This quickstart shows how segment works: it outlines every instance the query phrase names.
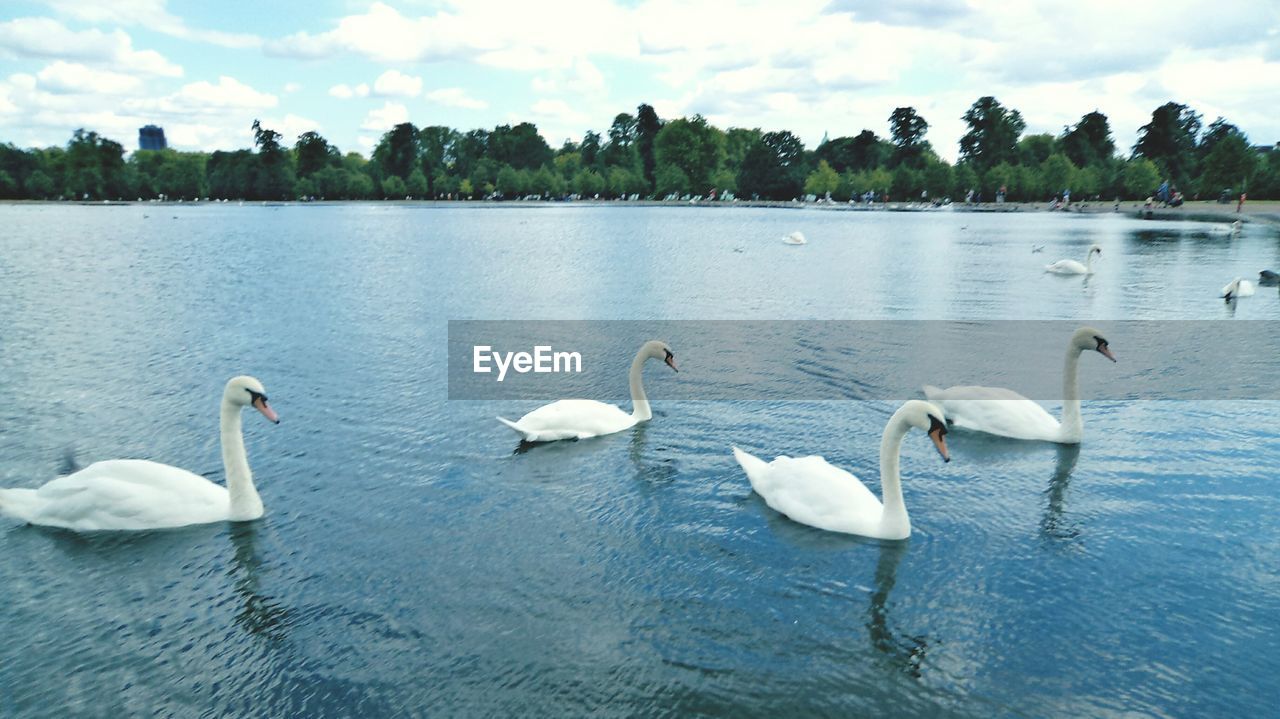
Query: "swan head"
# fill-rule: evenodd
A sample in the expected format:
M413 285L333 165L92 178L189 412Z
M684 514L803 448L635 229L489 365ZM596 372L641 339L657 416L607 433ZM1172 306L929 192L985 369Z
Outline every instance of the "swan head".
M1074 332L1070 346L1079 352L1090 351L1096 351L1116 363L1116 358L1109 348L1109 343L1101 331L1091 327L1081 327Z
M224 389L223 403L239 409L250 406L257 410L270 421L276 424L280 421L278 416L269 404L264 388L260 381L251 376L243 375L230 379Z
M641 350L641 355L647 359L651 358L661 360L674 371L679 372L673 352L667 343L659 340L650 340L644 344Z
M904 404L900 411L903 418L909 425L925 432L932 441L939 454L945 462L949 462L950 458L945 439L947 428L944 412L937 405L923 400L910 400Z
M1092 257L1096 253L1099 257L1102 253L1102 249L1101 246L1097 244L1093 244L1089 249L1088 257Z

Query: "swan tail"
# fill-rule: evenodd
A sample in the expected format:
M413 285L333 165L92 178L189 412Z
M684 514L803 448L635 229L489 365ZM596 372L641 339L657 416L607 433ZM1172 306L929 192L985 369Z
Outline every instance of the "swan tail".
M769 465L762 460L742 450L735 446L732 449L735 458L754 485L755 481L762 477Z
M932 400L943 392L941 388L931 385L926 384L922 388L923 393L928 399Z
M28 522L36 505L36 491L31 489L0 489L0 515L5 515Z
M533 435L523 429L516 423L499 416L495 418L500 422L514 431L521 436L522 439L529 441L535 441Z

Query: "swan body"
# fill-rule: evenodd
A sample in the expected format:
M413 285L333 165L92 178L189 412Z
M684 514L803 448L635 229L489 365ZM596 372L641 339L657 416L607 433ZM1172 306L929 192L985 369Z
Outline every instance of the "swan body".
M798 231L794 231L784 236L782 241L786 244L795 245L803 245L808 243L804 235Z
M1233 235L1241 231L1242 227L1242 221L1237 220L1228 225L1214 224L1209 231L1212 234L1227 235Z
M925 396L945 412L949 421L956 427L1015 439L1075 444L1082 440L1083 431L1078 384L1078 365L1080 354L1086 350L1094 350L1115 361L1108 342L1097 329L1082 327L1073 334L1067 348L1063 374L1064 396L1063 415L1061 421L1049 414L1041 405L1009 389L978 386L957 386L943 389L930 385L923 386Z
M1236 298L1252 296L1255 292L1255 287L1253 282L1241 278L1237 278L1222 288L1220 296L1229 301Z
M1101 256L1102 248L1098 245L1094 244L1090 248L1084 264L1074 260L1066 259L1062 259L1045 266L1045 271L1056 274L1093 274L1092 263L1094 255Z
M944 438L946 433L945 417L940 409L927 402L912 399L896 411L887 424L881 440L880 461L882 501L851 473L830 464L820 456L796 458L781 456L768 463L734 446L734 456L747 475L753 489L772 508L794 521L824 530L890 540L905 539L912 531L902 494L899 470L900 448L906 433L913 427L926 431L945 461L950 461Z
M0 512L29 523L80 531L161 529L223 521L243 521L261 518L264 508L252 480L243 443L240 411L251 405L274 423L279 421L257 379L244 376L231 379L225 387L221 410L222 452L228 486L218 485L201 476L176 467L145 460L102 460L70 475L57 478L36 489L0 489Z
M673 369L677 370L674 356L666 342L652 340L643 344L632 362L629 377L633 411L628 413L616 406L594 400L576 399L559 400L533 410L515 422L498 416L499 421L521 435L522 440L528 442L544 442L568 439L583 439L620 432L641 422L651 419L652 413L642 385L642 367L647 359L660 359Z

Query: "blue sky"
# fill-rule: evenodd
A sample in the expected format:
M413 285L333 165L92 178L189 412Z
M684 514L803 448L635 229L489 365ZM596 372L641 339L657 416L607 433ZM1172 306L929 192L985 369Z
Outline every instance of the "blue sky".
M812 148L824 136L852 135L867 127L884 136L889 113L899 105L914 105L930 124L929 138L942 156L954 160L965 108L988 93L1022 112L1030 131L1058 132L1095 108L1109 115L1117 141L1126 150L1154 107L1170 99L1190 105L1208 122L1223 115L1261 144L1280 142L1280 2L1245 0L1210 11L1200 2L1164 0L1158 5L1094 1L1009 3L1005 0L790 0L786 3L679 0L469 2L412 0L289 2L187 2L159 0L7 0L0 5L0 140L26 147L63 144L77 126L95 129L133 149L140 124L159 123L178 149L232 149L249 145L254 118L292 138L315 129L344 150L366 152L395 123L442 124L462 129L533 120L553 146L608 127L614 115L647 101L665 118L701 113L717 125L793 130Z

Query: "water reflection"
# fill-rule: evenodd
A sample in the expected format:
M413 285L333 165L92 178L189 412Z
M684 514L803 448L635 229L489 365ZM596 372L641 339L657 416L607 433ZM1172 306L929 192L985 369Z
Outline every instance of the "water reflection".
M259 528L257 522L236 522L230 524L229 534L234 550L233 557L227 573L233 580L233 587L241 602L241 607L234 619L235 623L250 634L273 641L283 640L293 620L294 611L261 592L259 587L263 564L256 550Z
M1057 445L1057 459L1053 475L1046 493L1048 499L1046 509L1040 525L1041 534L1045 539L1072 541L1078 538L1081 533L1076 525L1064 519L1067 491L1069 486L1071 475L1077 463L1081 448L1076 445Z
M918 679L922 672L921 668L929 646L926 635L896 634L889 624L889 597L895 584L898 566L908 550L910 541L880 542L880 554L875 573L875 589L871 596L867 626L872 646L884 655L892 666Z

